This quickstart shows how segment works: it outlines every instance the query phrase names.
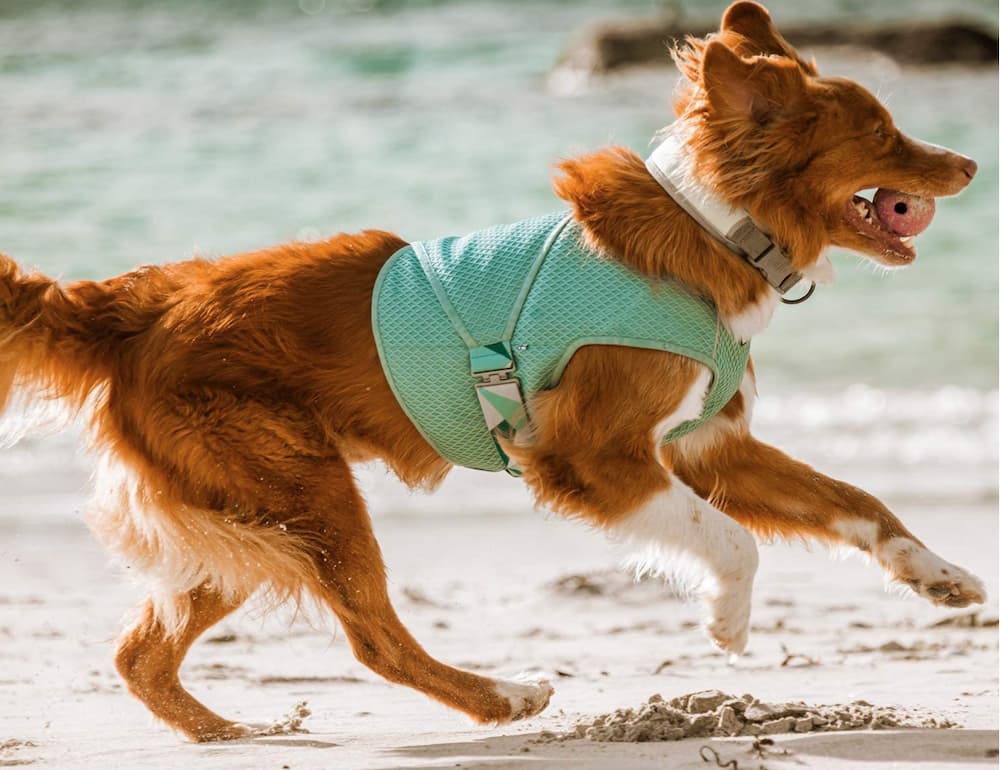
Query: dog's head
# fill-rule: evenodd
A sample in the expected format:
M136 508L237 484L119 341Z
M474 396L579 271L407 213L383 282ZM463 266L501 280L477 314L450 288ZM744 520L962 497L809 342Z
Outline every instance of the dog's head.
M929 199L956 194L972 180L977 164L960 154L910 138L896 127L889 113L870 92L849 79L820 77L813 62L804 60L779 34L764 7L752 2L736 2L725 12L720 31L704 40L690 39L674 56L686 81L677 92L674 103L700 178L727 202L743 207L785 247L797 269L808 269L831 244L863 254L888 267L910 264L917 254L912 245L880 221L874 207L856 193L869 188L886 188Z

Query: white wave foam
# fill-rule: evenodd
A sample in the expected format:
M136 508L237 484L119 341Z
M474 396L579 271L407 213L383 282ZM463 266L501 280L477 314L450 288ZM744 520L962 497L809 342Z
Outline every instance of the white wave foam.
M992 501L997 493L998 438L998 392L952 387L928 391L888 391L855 385L840 392L821 394L802 393L761 397L755 408L754 434L820 470L861 486L893 503L959 504ZM505 475L456 469L435 495L410 492L379 464L359 467L358 479L374 515L471 515L523 511L532 508L531 495L522 483ZM77 451L78 429L45 438L29 437L11 449L0 450L0 512L22 513L27 498L82 494L91 462Z

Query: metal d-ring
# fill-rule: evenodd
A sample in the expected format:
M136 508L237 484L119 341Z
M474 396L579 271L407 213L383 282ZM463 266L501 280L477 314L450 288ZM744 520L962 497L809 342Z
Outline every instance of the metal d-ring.
M816 286L816 282L811 281L810 286L806 293L801 297L794 299L788 299L784 297L781 297L781 302L785 304L794 305L803 303L811 297L815 290Z

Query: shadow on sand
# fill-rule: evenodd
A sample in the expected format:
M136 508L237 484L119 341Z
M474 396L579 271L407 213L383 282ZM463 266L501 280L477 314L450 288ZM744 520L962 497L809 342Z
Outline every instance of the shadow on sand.
M709 767L699 756L699 749L707 744L714 748L723 764L735 758L741 767L756 768L762 763L773 768L827 768L834 759L838 767L851 763L883 764L887 767L908 767L912 764L934 770L943 765L976 767L997 766L998 733L986 730L934 729L913 729L893 731L859 731L805 735L779 735L764 759L756 759L749 751L751 739L696 739L659 743L601 743L579 740L560 742L537 742L538 734L503 736L462 743L446 743L398 748L388 752L407 759L397 764L386 764L385 770L398 767L419 768L460 767L464 770L479 768L514 770L521 768L572 768L576 770L616 770L623 769L690 770Z

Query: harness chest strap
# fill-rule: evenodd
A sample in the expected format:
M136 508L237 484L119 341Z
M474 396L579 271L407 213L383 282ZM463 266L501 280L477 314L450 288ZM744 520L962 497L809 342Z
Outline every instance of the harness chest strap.
M517 432L527 427L529 421L519 379L515 376L516 366L509 342L502 341L489 345L475 347L469 350L471 374L480 381L475 384L476 393L487 428L506 467L506 471L513 476L521 476L521 470L504 451L496 437L512 439Z

